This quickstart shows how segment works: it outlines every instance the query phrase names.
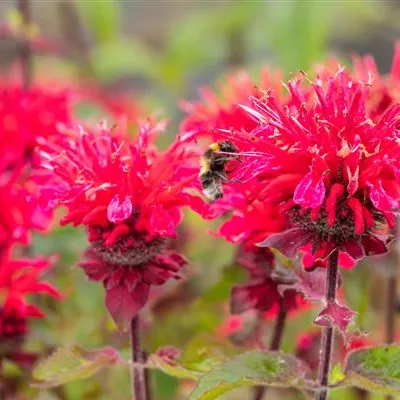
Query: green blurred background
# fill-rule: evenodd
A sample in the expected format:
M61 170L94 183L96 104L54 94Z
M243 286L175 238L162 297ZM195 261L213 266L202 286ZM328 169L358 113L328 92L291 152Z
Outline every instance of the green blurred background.
M177 103L180 99L198 99L198 88L203 85L213 85L229 71L244 68L257 76L263 65L283 69L286 74L307 68L334 53L345 65L353 54L373 53L381 72L388 72L391 63L394 41L400 37L400 1L317 1L297 0L275 1L181 1L31 0L34 21L38 24L41 36L55 45L56 52L38 51L35 57L35 80L47 74L77 79L93 79L109 91L126 91L135 101L172 119L169 141L176 132L181 116ZM147 351L151 352L164 344L182 346L198 334L207 332L213 334L228 314L226 305L231 285L243 277L240 271L232 265L233 247L206 234L206 230L217 227L188 212L182 228L182 250L191 262L187 280L165 286L145 311L143 327ZM49 278L64 291L65 299L60 303L45 301L43 305L48 311L46 320L35 323L32 336L27 344L30 349L48 352L55 347L76 343L92 348L110 344L120 349L123 355L128 356L127 337L116 331L103 306L103 291L100 285L90 283L76 264L86 244L84 232L73 228L56 228L50 236L35 236L33 250L37 254L61 254L60 261ZM129 372L123 367L115 367L89 380L66 385L55 390L40 390L29 388L26 377L23 395L30 399L44 400L113 399L129 399ZM379 282L380 277L372 277L369 266L365 265L345 276L345 290L349 303L359 314L358 323L362 329L371 330L380 322L382 306L379 299L370 300L374 282ZM191 386L159 373L153 373L154 400L185 399ZM285 350L293 350L297 335L311 325L316 309L292 319L284 344ZM0 68L7 72L17 56L15 41L6 35L0 36ZM0 4L0 23L8 22L14 1L2 0ZM333 393L333 398L353 398L354 393L350 390ZM85 117L98 114L89 107L79 113ZM23 377L22 372L7 365L12 375ZM242 393L231 392L227 399L244 398ZM271 391L270 398L282 396ZM287 398L294 398L295 394L287 392ZM271 331L267 325L266 336Z

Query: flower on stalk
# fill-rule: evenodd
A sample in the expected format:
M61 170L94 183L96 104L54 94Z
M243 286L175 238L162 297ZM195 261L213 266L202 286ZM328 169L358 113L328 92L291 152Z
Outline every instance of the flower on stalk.
M172 240L176 238L176 229L182 218L181 207L190 204L192 197L188 190L196 184L198 156L189 145L181 146L185 138L178 138L167 150L160 152L153 146L156 135L166 127L163 122L155 123L149 120L141 123L137 137L132 140L118 127L113 130L101 125L97 133L80 129L65 133L59 144L48 143L40 153L44 166L48 171L48 183L42 187L43 198L50 206L61 205L66 207L67 213L61 220L61 224L84 225L87 229L90 243L84 260L81 264L89 278L103 283L106 291L106 306L117 325L123 329L127 328L131 320L147 302L151 285L161 285L170 278L179 278L181 269L186 263L185 258L172 248ZM47 178L42 176L42 182Z
M57 299L61 298L60 293L49 283L41 279L41 275L49 269L51 265L51 260L43 257L39 257L35 259L11 259L12 248L8 248L0 257L0 358L5 357L22 364L31 359L30 355L21 351L20 347L29 328L29 320L32 318L43 318L44 314L37 306L28 302L27 296L31 295L44 294Z
M395 213L399 207L400 195L399 176L400 154L397 150L400 143L397 127L400 116L400 105L394 105L378 120L374 122L369 117L366 105L370 95L370 83L356 80L343 68L339 68L335 75L318 77L315 82L309 82L305 79L290 81L287 85L291 99L289 108L271 93L261 101L255 98L246 110L258 123L258 127L251 132L234 132L229 139L246 152L242 153L243 162L228 177L234 181L231 188L252 187L250 198L269 205L275 218L279 218L283 227L280 232L269 235L260 245L276 248L289 258L295 257L304 246L311 245L311 253L317 259L325 259L336 249L356 260L368 255L385 253L391 239L390 230L395 226ZM250 148L254 152L246 154Z

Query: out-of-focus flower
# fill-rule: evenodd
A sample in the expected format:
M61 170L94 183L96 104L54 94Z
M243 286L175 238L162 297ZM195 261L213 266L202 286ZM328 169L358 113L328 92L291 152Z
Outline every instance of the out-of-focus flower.
M50 90L41 86L35 86L26 91L11 78L6 82L4 76L0 82L0 146L1 150L0 161L0 252L9 246L11 242L17 241L23 243L27 243L30 230L45 231L49 225L51 215L43 212L36 207L36 196L34 183L29 176L33 166L33 150L41 138L58 136L58 123L70 123L69 102L69 97L66 90Z
M102 124L96 133L83 130L67 132L58 144L50 143L42 147L41 156L44 166L49 172L47 176L48 183L42 187L43 200L51 206L62 205L67 208L67 214L61 219L61 224L85 225L87 229L90 243L85 260L81 264L90 279L102 282L106 290L106 305L115 322L123 329L127 328L131 320L146 303L151 285L160 285L170 278L179 278L180 270L187 260L172 248L172 240L176 238L176 229L182 218L181 207L190 204L193 197L188 190L196 185L198 154L188 145L182 145L185 138L180 137L164 152L158 152L153 143L158 132L164 129L164 122L155 123L149 120L140 124L138 135L132 141L118 128L111 130ZM46 181L46 176L41 176L41 182Z
M395 211L399 208L400 194L399 178L400 154L397 150L399 142L397 127L400 116L400 105L394 105L376 123L370 120L366 107L370 92L370 85L353 78L345 69L339 68L335 75L322 77L311 83L312 93L304 79L288 82L288 88L292 99L290 108L283 104L272 93L261 101L255 98L251 107L246 107L247 112L257 120L258 126L251 132L234 132L229 138L242 152L242 163L227 176L235 182L228 184L240 191L245 186L253 189L248 197L269 205L275 218L280 218L283 228L280 232L269 235L260 245L276 248L289 258L295 257L304 246L311 245L311 252L317 259L325 259L336 249L356 260L368 255L385 253L390 240L389 231L395 224Z
M201 90L202 101L194 102L181 101L181 107L187 114L180 127L182 132L195 132L199 135L212 135L215 129L227 129L244 130L248 132L256 128L257 122L242 109L238 104L246 104L248 98L252 96L258 98L264 95L266 90L273 89L278 93L280 90L280 83L282 79L282 73L279 71L272 71L265 68L262 72L258 83L252 79L248 73L244 71L229 75L218 85L218 94L213 93L212 89L206 88Z
M33 183L28 180L24 179L22 171L24 168L15 166L9 169L6 165L2 165L3 158L0 155L0 254L14 242L19 242L25 244L29 241L29 235L31 230L40 231L45 231L48 227L50 219L50 214L38 208L36 202L36 194L34 188Z
M60 294L51 284L41 279L41 275L51 267L51 260L41 257L34 259L12 259L11 256L12 249L10 248L2 253L0 260L0 357L6 357L18 362L22 363L27 359L21 351L20 346L29 328L29 318L42 318L45 316L37 306L28 302L27 296L31 295L44 294L58 299L62 298Z
M66 90L50 90L41 86L34 86L26 91L18 84L5 82L3 77L0 83L0 148L2 149L1 160L1 165L9 169L23 165L28 161L37 142L40 137L47 138L51 136L57 135L57 128L60 123L66 124L70 123L71 117L70 115L68 94Z
M239 314L251 309L257 310L261 312L268 312L275 315L281 309L286 312L288 312L305 304L305 302L299 299L300 295L295 291L287 290L282 293L279 290L279 285L286 282L280 280L280 276L275 273L275 258L272 252L267 248L252 248L249 251L240 246L237 258L237 263L248 271L249 275L249 279L248 283L234 286L231 293L231 312L234 314Z
M96 83L85 82L77 85L77 94L78 100L91 102L95 106L100 106L102 110L108 113L117 120L121 118L126 118L128 121L133 122L137 121L140 117L144 116L145 112L142 106L131 98L127 93L101 87Z
M353 59L353 65L355 77L366 82L370 82L371 84L370 96L367 102L367 108L370 118L374 121L378 119L392 106L400 100L400 42L396 43L392 66L390 73L386 76L380 76L375 60L370 54L362 57L356 56Z

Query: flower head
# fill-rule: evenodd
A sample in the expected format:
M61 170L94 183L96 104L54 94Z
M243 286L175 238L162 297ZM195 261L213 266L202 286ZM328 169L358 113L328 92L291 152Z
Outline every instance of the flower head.
M46 89L40 86L35 86L26 91L18 84L12 83L5 83L3 78L0 84L0 148L8 150L2 153L1 160L1 164L9 168L26 163L30 157L37 142L39 137L49 137L57 134L57 125L60 123L68 123L70 120L70 115L67 91L58 90L54 91Z
M43 199L50 205L64 205L68 213L61 219L61 224L85 225L88 230L90 245L82 265L90 279L103 282L106 290L106 305L117 324L125 329L132 318L145 305L151 285L160 285L170 278L178 278L180 269L186 262L182 256L172 249L171 242L176 236L176 229L182 218L181 208L190 203L192 197L187 189L195 185L197 174L197 154L188 146L182 146L181 137L164 152L158 152L153 143L157 133L164 129L164 124L147 121L140 125L138 135L133 141L118 129L112 131L102 124L97 132L77 131L67 132L59 144L49 143L41 152L44 167L49 170L48 182L42 189Z
M27 259L12 259L11 256L12 249L10 248L3 252L0 261L0 349L5 349L6 353L0 352L0 357L4 357L17 358L17 351L16 344L21 342L28 330L29 318L42 318L45 316L37 306L28 302L27 297L32 294L45 294L58 299L62 298L60 294L52 285L41 279L41 275L51 267L51 260L45 258Z
M189 115L182 121L181 128L181 132L195 132L199 135L212 135L215 129L230 129L250 131L257 127L257 122L241 108L238 104L245 104L250 96L259 98L264 95L263 88L276 88L276 92L280 92L279 84L282 78L282 73L279 71L272 71L264 69L257 84L250 76L247 72L243 71L229 75L220 83L218 87L220 94L215 94L208 88L204 88L201 92L202 100L197 102L192 102L182 101L181 108Z
M267 248L257 248L245 249L242 245L239 249L237 259L237 263L248 271L249 279L248 283L234 286L231 293L231 312L234 314L239 314L251 309L254 309L264 313L267 318L272 315L274 315L280 310L287 312L300 308L306 304L301 295L294 290L286 290L282 293L279 288L285 282L277 271L278 267L273 253Z
M381 117L386 111L400 99L400 42L396 42L395 49L391 70L388 76L382 76L380 75L374 58L370 55L362 57L355 56L353 60L354 73L357 78L364 81L371 82L372 85L369 98L367 102L367 109L371 119L374 120Z
M311 252L318 259L324 259L336 249L348 254L353 259L359 259L367 255L385 253L389 239L389 231L395 224L395 211L399 208L400 195L399 176L400 154L397 150L399 139L397 127L400 116L400 106L394 105L376 123L370 119L366 107L371 85L355 79L342 67L332 76L323 76L308 84L305 78L289 82L287 86L291 97L290 106L283 104L272 93L261 101L255 98L251 107L245 108L257 120L258 126L251 132L234 132L229 139L242 150L243 163L227 176L236 182L231 187L251 186L250 197L268 205L276 218L280 219L283 227L280 232L269 235L260 245L274 247L289 257L294 257L305 245L311 245Z
M17 242L25 244L29 241L29 235L31 230L40 231L45 231L48 227L50 220L50 214L38 208L36 202L35 186L31 180L27 179L26 174L23 172L24 168L15 166L11 168L1 164L3 160L0 155L0 254L13 243Z

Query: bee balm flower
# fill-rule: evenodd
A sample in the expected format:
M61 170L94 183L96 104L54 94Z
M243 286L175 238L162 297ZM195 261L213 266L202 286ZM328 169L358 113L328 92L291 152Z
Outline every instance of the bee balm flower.
M254 98L252 106L245 109L258 121L258 127L251 132L234 132L229 140L236 144L238 149L253 150L253 154L243 153L243 163L229 175L230 179L241 182L232 185L248 185L252 182L253 193L248 196L270 205L275 218L279 216L284 227L280 232L269 235L261 245L276 248L289 257L294 257L302 247L311 244L311 253L320 259L324 259L337 249L356 260L368 255L385 253L390 240L389 231L395 224L395 213L399 207L400 195L399 177L400 157L399 147L400 141L397 128L400 115L400 105L394 105L378 120L374 122L370 119L366 107L370 91L370 84L353 79L345 69L340 68L335 75L322 77L310 83L313 92L301 81L289 82L288 89L293 100L290 107L284 105L272 94L261 102Z
M52 286L47 282L42 280L41 276L50 266L50 260L44 258L28 259L11 259L11 248L9 248L0 256L0 357L6 357L15 361L23 361L24 358L19 347L28 331L30 318L43 318L44 315L37 306L28 302L27 296L34 294L45 294L57 299L61 298L60 293Z
M112 131L103 126L95 133L83 131L67 133L58 146L50 143L41 152L43 164L49 171L47 186L42 188L44 199L51 205L64 205L68 213L61 219L61 224L84 225L88 230L89 244L85 259L81 264L90 279L102 282L106 291L106 305L115 322L123 329L127 328L131 320L146 303L152 285L160 285L170 278L179 278L179 273L186 260L172 248L171 242L176 236L176 229L182 218L181 208L189 203L192 197L187 190L195 184L197 176L197 156L189 146L181 146L180 138L164 152L157 151L153 144L156 135L165 125L146 122L140 125L138 135L133 141L119 131Z

